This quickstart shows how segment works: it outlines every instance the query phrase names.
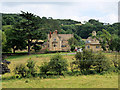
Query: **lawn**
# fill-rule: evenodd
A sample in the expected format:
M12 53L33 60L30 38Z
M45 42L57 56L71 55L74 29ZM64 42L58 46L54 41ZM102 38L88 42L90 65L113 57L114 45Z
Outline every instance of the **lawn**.
M60 76L60 78L52 78L42 79L38 77L34 78L24 79L26 78L21 79L17 79L3 80L2 83L2 87L5 88L117 88L118 86L118 75L115 73L111 73L113 74L98 75L100 74L92 75L88 75L72 76L65 76L67 77ZM39 66L44 62L48 62L52 56L56 54L57 53L53 53L51 54L36 54L30 55L14 56L10 56L6 59L12 62L11 63L9 66L10 70L11 68L11 73L5 73L7 74L3 75L3 78L8 78L14 75L14 73L13 71L16 65L22 63L24 63L25 64L30 58L36 62L36 67L38 70L39 73L39 70L37 66ZM63 57L67 59L68 63L72 62L74 58L74 54L60 53L64 56ZM115 56L112 54L104 54L110 59L111 59Z
M58 78L52 79L40 79L39 77L35 78L25 79L7 80L4 80L2 84L2 87L5 88L118 88L118 75L116 74L109 74L104 75L89 75L73 76L68 76L64 77L62 76Z

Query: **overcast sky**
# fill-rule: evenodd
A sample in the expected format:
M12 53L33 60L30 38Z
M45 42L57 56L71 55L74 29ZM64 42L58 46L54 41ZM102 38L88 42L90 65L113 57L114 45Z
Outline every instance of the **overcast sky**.
M118 1L120 0L105 0L107 1L101 0L88 0L68 0L61 1L55 0L29 0L29 3L28 0L19 0L17 1L13 0L9 0L9 3L8 0L2 0L0 7L1 9L2 7L1 12L4 13L20 13L21 9L23 11L27 11L35 14L41 17L45 16L46 17L51 17L55 19L71 19L83 22L84 21L88 21L90 19L95 19L105 23L113 23L118 22Z

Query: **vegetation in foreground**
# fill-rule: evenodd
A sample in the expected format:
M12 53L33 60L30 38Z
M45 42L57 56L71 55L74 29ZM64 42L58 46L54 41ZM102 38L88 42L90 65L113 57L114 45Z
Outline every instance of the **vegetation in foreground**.
M106 62L112 62L110 63L103 63L108 66L107 67L102 66L91 60L92 62L91 64L90 60L88 64L87 58L90 57L90 59L96 58L97 56L98 61L103 62L105 58L102 56L105 56L107 54L103 54L101 55L97 54L86 51L85 52L83 52L87 54L83 54L82 52L83 57L82 58L78 57L80 53L75 54L76 58L75 60L74 55L67 56L67 55L62 56L60 55L51 56L51 57L52 58L43 56L44 57L36 57L34 56L35 61L33 61L33 56L30 60L23 61L25 57L14 61L14 58L13 60L14 64L13 64L12 68L10 68L12 72L7 74L3 75L3 87L7 87L6 84L12 84L9 86L15 85L15 83L14 82L19 83L22 83L23 81L22 87L30 87L28 88L37 87L44 87L46 86L44 85L49 84L49 85L45 87L48 87L53 83L50 83L50 81L54 83L53 84L57 83L59 84L58 86L56 85L50 86L53 87L58 87L58 88L63 86L64 87L78 87L89 88L93 87L94 89L95 85L97 87L117 87L118 85L118 76L117 74L119 70L118 64L117 67L115 65L110 58L112 57L109 57L109 60ZM22 69L17 66L15 65L18 63L19 63L18 65L22 67L23 68ZM17 67L17 72L20 72L18 73L14 72L14 71L16 67ZM85 65L85 67L83 66L82 68L79 66L84 65ZM31 73L29 73L33 70L35 72ZM94 85L91 85L91 82L96 82L92 84ZM86 83L85 82L83 77L85 77ZM94 65L98 65L96 67L92 66ZM34 84L32 85L31 85L32 83L30 82L34 82ZM64 62L65 58L67 61ZM84 58L86 61L83 62ZM111 54L113 59L114 59L112 54ZM22 62L20 65L20 60ZM21 65L22 63L24 65L22 66ZM107 57L108 58L109 55L107 55ZM57 70L58 67L59 65L59 70L58 68ZM38 84L35 83L39 82ZM36 84L37 85L33 86L35 84ZM101 80L98 79L102 78L101 79ZM23 85L24 83L25 85L25 86ZM72 66L70 65L73 64ZM62 68L60 68L61 67L62 65ZM45 81L47 80L48 82ZM69 86L68 84L69 81ZM25 62L27 61L27 63ZM61 62L62 60L62 64ZM100 66L100 68L98 67ZM60 70L60 74L59 72ZM101 56L103 57L100 57ZM76 62L78 63L75 63ZM86 67L87 66L89 67ZM40 83L41 82L43 83ZM113 83L115 84L112 84Z
M113 74L97 75L88 75L72 76L67 76L65 77L61 76L58 78L52 78L42 79L38 77L36 78L27 78L17 79L7 80L3 80L2 85L3 88L19 88L17 87L24 88L118 88L118 74L113 73Z

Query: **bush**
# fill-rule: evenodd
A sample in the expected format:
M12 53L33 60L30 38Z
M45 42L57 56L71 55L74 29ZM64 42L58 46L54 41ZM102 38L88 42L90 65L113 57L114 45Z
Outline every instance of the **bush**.
M86 75L92 74L96 74L98 73L94 70L85 70L87 71L82 71L81 74Z
M50 51L47 49L43 52L46 54Z
M21 75L19 76L21 77L26 77L27 73L27 71L26 66L22 64L18 64L15 68L14 70L15 74Z
M78 65L78 69L79 67L81 71L85 71L90 69L93 64L94 56L92 52L92 51L83 50L83 52L77 52L76 56L75 54L76 62L75 64Z
M108 60L105 56L105 55L100 52L98 53L94 53L90 50L91 51L83 50L83 52L79 52L75 55L76 61L72 62L72 63L78 67L81 71L82 72L88 73L92 74L90 73L94 73L98 72L96 73L101 73L102 71L106 71L110 69L108 68L110 68L112 64L111 60ZM88 70L92 70L91 69L95 71L96 72L94 72Z
M45 62L42 64L43 65L39 67L40 71L45 74L49 71L49 67L47 62Z
M39 45L35 45L31 48L34 49L35 52L39 51L42 47Z
M95 68L96 71L100 73L100 72L105 71L107 71L110 67L112 62L105 57L105 54L104 56L101 52L96 55L95 56L94 64Z
M75 45L71 45L71 51L73 52L75 49Z
M27 63L28 71L29 72L27 72L29 76L32 76L30 75L35 76L35 71L36 73L35 66L35 62L33 60L29 59Z
M62 56L58 54L59 55L56 55L50 59L49 66L50 67L50 71L57 72L57 74L61 75L62 73L62 71L67 71L67 65L68 67L67 60L65 60Z

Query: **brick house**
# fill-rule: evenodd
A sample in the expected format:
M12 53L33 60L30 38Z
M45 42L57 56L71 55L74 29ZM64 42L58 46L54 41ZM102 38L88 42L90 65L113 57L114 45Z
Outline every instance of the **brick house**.
M48 35L48 41L43 44L42 49L48 49L50 51L70 51L70 47L68 43L68 40L73 37L73 34L58 34L56 29L52 34L51 31Z

